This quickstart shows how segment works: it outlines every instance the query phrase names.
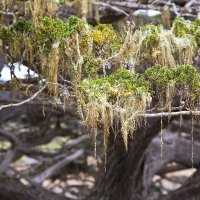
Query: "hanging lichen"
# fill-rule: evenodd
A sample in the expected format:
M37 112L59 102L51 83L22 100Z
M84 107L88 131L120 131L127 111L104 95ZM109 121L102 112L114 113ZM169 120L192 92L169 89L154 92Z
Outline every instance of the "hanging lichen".
M82 117L91 131L96 136L98 128L102 127L104 131L104 146L106 152L110 130L114 132L117 128L121 131L126 151L128 148L128 139L135 130L140 126L141 120L148 108L155 106L162 111L164 110L170 113L173 106L175 97L180 105L184 104L185 108L192 110L199 108L200 76L196 68L192 66L194 58L198 51L199 45L199 29L200 23L198 20L188 23L179 19L175 21L171 30L164 30L162 26L147 25L135 30L133 24L129 23L127 27L120 31L116 31L111 25L100 25L93 27L83 20L72 15L66 22L59 19L54 19L47 17L37 17L31 22L24 20L20 20L11 27L0 26L0 42L2 47L2 51L8 55L8 62L25 62L32 68L37 71L40 76L48 81L48 85L49 93L56 98L59 96L58 83L58 76L67 77L73 84L79 107L79 113ZM152 99L158 99L156 106Z
M92 4L92 0L75 0L74 2L74 6L77 12L77 15L85 20L90 17L92 17L92 13L93 15L92 10L93 12L92 8L93 10Z
M115 124L121 124L121 130L125 145L126 149L128 148L128 138L131 133L138 127L140 123L140 119L136 114L143 113L151 101L148 83L141 77L134 73L127 70L122 70L111 75L105 78L94 79L86 79L82 81L77 90L78 100L80 111L84 120L88 126L91 131L97 132L98 125L102 125L104 130L104 145L106 150L109 134L109 129L113 124L115 119Z
M37 18L39 16L52 16L56 9L56 3L51 0L29 0L29 5L31 13L31 15L33 20Z

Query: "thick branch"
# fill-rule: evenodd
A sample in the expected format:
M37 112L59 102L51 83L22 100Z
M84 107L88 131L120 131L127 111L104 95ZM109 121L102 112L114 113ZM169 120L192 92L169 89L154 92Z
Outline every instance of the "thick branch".
M89 139L89 136L88 135L84 135L76 139L72 139L68 141L66 145L65 144L64 148L68 148L69 149L83 142L84 142L84 141Z
M85 150L81 149L77 151L71 155L65 158L51 167L46 170L40 174L35 177L34 176L33 182L37 184L38 184L42 183L45 179L49 178L53 175L54 175L62 168L69 163L74 161L81 157L84 153L84 151Z

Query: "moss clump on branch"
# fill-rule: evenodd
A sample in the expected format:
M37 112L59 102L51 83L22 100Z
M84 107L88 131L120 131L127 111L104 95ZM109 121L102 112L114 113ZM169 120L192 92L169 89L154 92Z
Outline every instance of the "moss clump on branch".
M55 82L57 79L57 74L61 71L67 71L66 66L72 61L72 57L73 56L69 55L69 60L67 60L67 51L64 50L75 47L74 52L78 51L76 50L77 43L75 35L81 35L81 32L86 32L90 27L85 21L78 18L74 16L71 16L66 23L59 19L54 19L47 17L40 17L36 19L31 23L25 20L20 20L15 23L12 27L8 28L1 26L0 29L0 39L2 40L3 50L8 53L10 57L14 61L24 60L28 63L32 64L36 62L42 67L43 75L47 78L49 82ZM55 92L56 85L54 85L52 89L49 90L54 91L51 95L57 95ZM77 58L74 58L76 63ZM71 41L72 44L67 42ZM49 86L51 89L52 85ZM62 68L60 67L62 64Z
M121 68L125 68L127 63L131 63L131 68L136 71L144 71L145 69L141 69L141 65L153 65L158 64L164 66L168 68L173 68L174 66L186 64L193 64L193 59L197 53L198 49L198 37L193 37L192 33L185 35L179 36L173 33L174 27L170 30L165 30L161 24L157 26L150 24L146 25L135 31L134 32L134 27L130 24L128 29L126 30L127 34L121 47L120 50L108 59L111 63L115 63L115 66L120 66Z
M146 107L148 106L151 101L151 96L149 90L149 84L139 75L127 70L121 70L118 72L114 73L108 77L95 79L91 79L91 78L83 80L78 86L77 93L80 111L82 117L90 129L95 133L97 133L98 124L102 124L104 131L104 145L106 150L109 135L109 131L110 127L119 128L121 125L121 130L125 145L126 149L128 148L128 139L129 135L133 133L140 124L140 119L137 115L145 112Z
M191 109L194 109L194 107L198 107L199 105L200 80L200 75L197 70L196 68L191 65L183 65L176 67L171 70L168 69L158 65L151 67L146 70L144 75L151 85L151 89L156 88L156 93L158 96L162 107L168 106L169 111L170 111L170 107L176 94L177 95L179 96L179 101L181 102L182 101L186 102L186 106Z
M101 60L103 61L92 65L92 69L101 75L100 67L105 69L105 63L108 63L113 72L120 68L126 68L127 63L129 63L132 69L137 71L137 68L145 63L152 64L159 64L168 68L183 64L193 64L193 58L197 51L196 39L188 36L179 37L175 35L170 31L165 31L162 26L147 25L138 30L134 31L131 25L127 30L127 36L121 38L122 34L115 31L111 25L99 25L95 27L88 25L85 21L74 16L71 16L66 23L59 19L52 19L48 17L42 17L36 18L32 24L24 20L20 20L10 28L0 28L0 37L3 43L3 46L9 46L9 56L15 60L21 60L21 56L25 51L25 57L28 62L33 63L33 60L38 60L43 69L48 68L47 63L52 47L55 43L59 43L58 48L58 67L60 72L70 73L72 79L76 78L79 82L82 78L81 74L86 72L81 68L84 66L89 67L88 62L83 61L88 55L93 54L95 59Z
M117 34L113 27L110 25L101 24L95 27L94 28L91 33L90 36L92 39L94 43L94 48L95 52L99 55L103 55L101 54L106 50L107 55L104 56L111 56L113 52L113 50L120 50L116 48L119 47L121 47L120 39ZM110 49L110 53L109 51Z
M103 67L103 63L102 59L110 56L117 51L120 46L119 38L117 36L117 32L113 29L111 25L100 25L96 27L93 27L78 17L72 16L65 22L59 19L54 19L47 17L38 17L31 23L25 20L20 20L10 28L0 27L0 39L2 40L4 52L7 52L12 60L18 61L22 59L31 64L38 63L39 67L43 69L43 74L50 82L54 82L58 73L64 73L69 75L78 82L80 81L82 76L90 76L94 71L100 75ZM87 59L93 54L93 59ZM57 95L54 91L51 95ZM52 54L56 52L56 56ZM57 49L55 52L55 46Z
M199 48L200 46L200 20L198 19L195 20L191 22L192 21L186 21L182 18L177 18L179 19L175 19L172 29L174 34L178 37L192 37L196 42L198 46Z
M153 47L154 47L154 48L158 46L159 42L158 27L154 26L156 25L151 24L149 25L145 25L145 26L141 28L144 38L143 44L147 47L145 48ZM161 26L160 28L162 28Z
M45 50L50 50L53 43L64 39L72 34L76 32L79 32L82 28L86 28L87 24L82 20L74 16L73 16L68 19L67 23L57 18L53 19L48 17L38 17L36 21L32 24L29 22L25 20L20 20L10 28L11 33L13 33L15 38L17 38L17 35L21 33L30 37L36 42L35 47L40 49L42 48Z
M155 94L158 95L159 101L158 108L165 109L169 112L171 112L171 108L175 95L179 95L180 105L183 100L187 108L193 110L199 107L200 78L200 74L197 72L196 68L190 65L183 65L175 67L171 69L166 68L159 65L155 65L147 69L144 74L137 74L128 70L120 70L107 77L94 79L90 78L84 80L78 85L77 92L79 107L79 111L83 119L88 126L88 128L96 134L98 126L102 125L104 132L104 141L105 149L106 151L110 128L115 128L120 129L123 137L126 149L128 148L128 138L140 124L141 115L145 114L147 108L151 106L152 99L155 98Z

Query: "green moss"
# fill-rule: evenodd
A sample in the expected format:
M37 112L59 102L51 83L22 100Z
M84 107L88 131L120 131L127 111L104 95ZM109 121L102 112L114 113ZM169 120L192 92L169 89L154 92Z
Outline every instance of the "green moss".
M145 74L146 79L153 85L151 86L156 85L157 88L161 88L166 87L169 82L174 80L173 79L172 71L166 68L159 65L154 65L156 66L151 67L146 70L144 76Z
M103 93L105 93L109 96L113 98L117 96L125 97L132 96L138 96L138 97L144 93L149 93L149 86L150 86L148 82L144 80L144 78L140 75L127 70L121 70L117 72L116 72L109 76L104 78L95 79L91 79L91 78L83 80L78 87L78 90L82 91L87 95L91 96L91 95L96 98L101 97Z
M74 16L71 16L66 23L62 20L57 18L42 17L38 17L34 23L35 24L32 24L26 20L20 20L15 23L11 28L7 28L3 29L3 33L0 35L4 35L5 38L11 38L7 36L9 35L14 34L16 38L16 40L19 34L23 34L24 36L28 36L33 42L34 47L39 48L39 49L49 51L51 48L52 44L65 38L68 37L76 31L80 31L84 26L85 28L87 24L85 21L78 18Z
M11 30L1 25L0 26L0 39L2 40L3 44L7 44L11 42L13 40L13 36L14 36Z
M121 124L117 129L121 129L121 131L125 146L126 150L128 149L128 140L129 134L132 134L133 132L140 123L140 119L137 114L139 113L143 113L151 101L148 82L140 75L135 73L128 70L120 70L104 78L93 79L89 78L82 81L79 85L77 89L79 108L82 117L90 129L96 133L98 125L101 125L104 131L104 147L106 152L108 141L109 135L109 131L110 127L117 128L118 125ZM116 123L114 127L113 126L114 123Z
M48 17L39 17L37 20L36 24L34 24L34 33L32 37L34 37L37 43L36 47L37 46L47 50L50 50L53 43L66 37L67 35L68 26L66 23L59 19L52 19Z
M86 77L90 77L94 78L99 76L100 72L101 67L102 69L103 63L103 62L101 58L95 58L95 55L93 54L88 54L84 56L83 61L83 76Z
M200 75L197 70L197 69L190 65L183 65L179 67L174 69L173 74L174 80L178 89L184 91L183 94L184 92L183 96L184 96L190 100L190 103L197 103L198 105L200 90Z
M189 33L191 28L191 23L187 22L184 22L186 21L182 18L178 18L174 20L173 25L173 33L178 37L182 37Z
M176 83L176 86L191 85L192 87L193 83L198 82L200 81L199 78L199 74L196 68L190 65L183 65L178 67L173 70L173 77Z
M92 30L90 35L88 36L91 37L94 43L94 49L95 49L97 53L102 53L102 50L108 56L109 56L116 51L119 50L122 44L122 42L119 37L119 36L112 26L112 25L101 24L97 26Z
M113 25L99 24L98 26L94 27L93 33L92 34L94 42L96 42L98 44L102 44L109 41L114 39L116 38L116 34L112 26Z
M148 68L145 72L145 76L148 81L153 84L154 84L158 87L166 87L167 84L171 82L174 82L176 86L177 87L184 86L188 85L187 86L193 87L193 84L200 83L200 76L197 70L194 66L190 65L183 65L176 67L172 69L171 70L166 68L159 65L155 65L155 66Z
M56 39L60 39L66 36L67 35L68 25L63 21L59 19L54 19L47 17L39 17L37 23L36 22L36 27L38 28L40 32L44 34L48 37L51 37Z
M29 33L32 31L32 24L26 20L22 19L19 20L12 26L10 30L13 32L22 33L28 34Z
M158 29L159 27L152 24L148 25L146 25L140 29L142 29L142 34L144 35L144 39L143 44L147 47L154 47L158 45L159 41Z
M178 18L174 20L173 25L173 33L178 37L187 37L193 39L197 44L199 48L200 46L200 20L198 19L195 20L191 22L192 21L186 21L182 18Z
M191 65L183 65L176 67L172 69L171 70L158 65L146 69L145 74L146 79L151 85L152 90L156 88L156 94L160 93L162 96L163 94L162 98L166 98L167 92L171 92L169 90L169 85L173 86L174 87L170 87L172 95L179 94L181 99L184 99L194 103L194 102L198 103L199 96L200 90L200 75L197 70L196 68Z
M75 16L70 16L67 21L68 27L67 34L70 35L74 33L75 32L80 32L82 28L83 29L90 30L92 27L82 19L79 18Z

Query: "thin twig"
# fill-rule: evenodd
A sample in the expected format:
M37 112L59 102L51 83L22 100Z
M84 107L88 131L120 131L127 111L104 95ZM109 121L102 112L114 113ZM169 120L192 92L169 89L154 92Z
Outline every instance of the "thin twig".
M27 99L18 103L13 103L5 105L1 105L0 108L0 110L11 107L15 107L20 106L31 101L37 97L46 87L48 85L45 84L41 89L34 94L34 95Z
M166 112L152 113L138 114L139 117L152 118L167 117L174 117L182 115L186 116L193 115L195 116L200 115L200 111L181 111L177 112Z
M70 81L65 79L59 74L58 75L63 81L68 83L72 85L74 84Z
M146 112L150 113L150 114L157 111L158 112L164 112L168 111L168 108L167 107L161 108L155 108L157 107L150 109L151 110L146 110ZM185 105L180 105L182 106L175 107L171 107L171 110L169 111L179 111L184 108Z

